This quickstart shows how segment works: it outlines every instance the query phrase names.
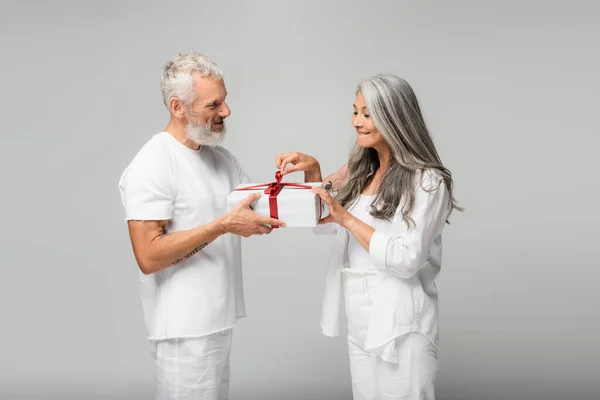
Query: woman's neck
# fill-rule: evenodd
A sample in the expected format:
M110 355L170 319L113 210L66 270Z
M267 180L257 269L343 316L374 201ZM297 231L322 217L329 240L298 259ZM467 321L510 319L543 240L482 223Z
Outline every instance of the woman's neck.
M379 172L381 173L385 172L389 164L391 153L390 148L386 146L385 148L378 149L374 149L377 151L379 162Z
M386 148L376 149L379 161L379 167L374 173L367 185L362 192L363 195L375 195L379 191L382 179L385 172L388 167L391 156L391 152L388 146L384 147Z

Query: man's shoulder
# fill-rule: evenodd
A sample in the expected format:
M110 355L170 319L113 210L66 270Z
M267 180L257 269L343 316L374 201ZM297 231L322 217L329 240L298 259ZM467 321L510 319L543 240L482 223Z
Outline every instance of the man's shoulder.
M212 147L212 150L222 158L227 164L231 164L237 168L241 167L240 166L238 159L235 157L231 151L220 145Z
M238 174L242 183L247 183L253 181L246 173L239 160L234 156L232 152L222 146L214 146L213 149L214 153L218 155L221 160L220 165L221 168L226 168L235 173Z
M219 153L224 157L231 160L236 160L236 159L232 152L227 149L221 145L218 145L213 147L214 150Z
M135 180L140 179L146 176L150 176L165 175L161 172L171 171L172 167L171 163L173 158L171 154L168 138L159 133L154 135L145 142L122 172L120 182L124 182L127 177Z
M155 134L144 143L133 158L131 164L151 162L168 162L171 158L171 147L168 138L162 133Z

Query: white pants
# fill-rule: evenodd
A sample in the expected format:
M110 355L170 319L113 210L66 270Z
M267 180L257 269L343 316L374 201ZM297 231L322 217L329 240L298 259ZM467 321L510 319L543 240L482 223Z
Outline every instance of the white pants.
M348 320L348 342L353 395L353 400L435 400L435 382L438 366L436 349L426 337L418 333L410 333L396 339L394 345L399 363L390 363L373 354L369 354L364 348L372 305L370 295L371 291L376 290L374 283L374 274L350 269L343 269L344 278L346 313Z
M229 392L230 364L229 359L232 335L232 329L198 338L180 338L152 341L152 351L156 364L156 375L157 381L156 400L228 400Z

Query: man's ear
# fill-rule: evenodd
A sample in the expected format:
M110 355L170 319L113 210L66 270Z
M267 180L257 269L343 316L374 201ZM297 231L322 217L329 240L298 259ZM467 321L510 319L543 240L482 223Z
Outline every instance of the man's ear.
M169 103L169 109L172 115L177 118L181 118L185 117L185 113L183 104L182 103L179 99L175 97L171 97L169 100L168 105Z

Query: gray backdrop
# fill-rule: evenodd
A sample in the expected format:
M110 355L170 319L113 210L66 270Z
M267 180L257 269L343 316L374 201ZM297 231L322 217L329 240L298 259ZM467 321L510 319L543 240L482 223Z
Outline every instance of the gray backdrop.
M224 68L232 112L226 144L256 181L272 180L276 153L296 150L317 156L326 174L343 165L354 134L350 123L355 86L360 78L386 71L405 77L414 87L442 158L455 177L457 198L468 211L455 214L446 229L443 269L438 281L440 293L441 350L438 399L600 399L597 283L600 278L598 240L598 138L600 5L591 1L531 1L375 2L343 1L182 2L114 1L3 2L0 14L2 133L1 137L2 207L0 302L0 399L149 399L152 392L153 372L139 298L137 275L117 186L119 175L149 136L165 128L169 116L161 101L158 82L162 65L182 50L194 49L216 60ZM348 399L351 393L345 340L322 337L319 322L325 266L332 239L314 236L309 229L286 229L243 241L247 314L234 333L231 399Z

